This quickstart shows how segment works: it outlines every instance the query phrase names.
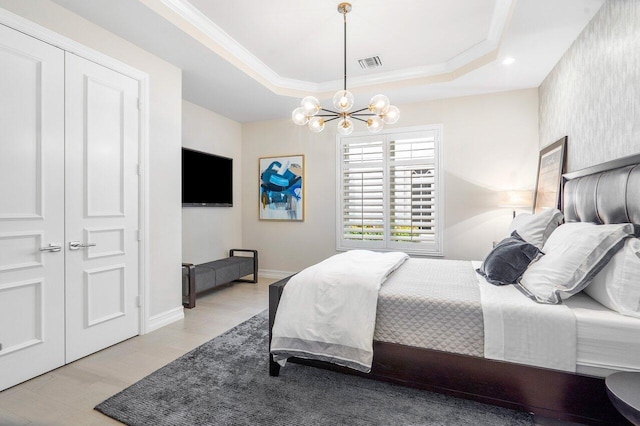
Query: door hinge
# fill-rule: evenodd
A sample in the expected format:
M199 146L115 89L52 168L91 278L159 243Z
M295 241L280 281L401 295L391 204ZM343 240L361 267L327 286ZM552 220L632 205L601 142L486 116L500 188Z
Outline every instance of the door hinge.
M141 176L143 172L142 167L142 166L139 162L136 167L137 173L140 177Z
M136 297L136 306L138 307L142 307L142 299L140 295L139 295L137 296Z
M142 241L142 231L140 230L135 231L137 232L137 241Z
M140 110L142 109L142 103L139 97L137 100L137 109Z

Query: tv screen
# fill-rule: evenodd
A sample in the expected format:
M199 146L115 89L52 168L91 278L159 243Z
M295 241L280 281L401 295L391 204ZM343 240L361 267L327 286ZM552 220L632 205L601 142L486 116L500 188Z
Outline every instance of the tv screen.
M219 156L185 148L182 148L182 205L189 207L214 207L219 206L232 207L232 181L233 159Z

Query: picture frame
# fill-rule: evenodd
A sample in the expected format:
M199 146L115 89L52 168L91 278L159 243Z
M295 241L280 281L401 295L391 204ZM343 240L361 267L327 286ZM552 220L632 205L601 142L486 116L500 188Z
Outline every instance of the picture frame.
M562 174L565 172L567 135L544 148L540 151L533 207L533 212L538 213L547 208L555 208L560 209L561 203L561 192Z
M260 220L277 221L304 221L305 208L304 183L304 155L285 155L283 156L263 157L259 158L259 196L258 203Z

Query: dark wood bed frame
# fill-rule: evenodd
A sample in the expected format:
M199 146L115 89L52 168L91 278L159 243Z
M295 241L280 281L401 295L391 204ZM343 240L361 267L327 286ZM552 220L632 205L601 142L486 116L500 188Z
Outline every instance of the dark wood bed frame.
M362 373L325 362L295 358L289 358L293 362L436 392L531 413L543 417L587 424L606 425L629 425L630 423L619 414L608 399L604 378L542 368L396 344L374 341L374 355L371 373ZM600 223L640 222L640 165L640 154L563 175L563 206L566 221L589 221ZM289 277L272 284L269 289L269 324L270 336L280 298ZM278 376L280 367L270 356L269 369L270 376ZM623 180L624 189L618 187ZM608 185L617 185L614 190Z

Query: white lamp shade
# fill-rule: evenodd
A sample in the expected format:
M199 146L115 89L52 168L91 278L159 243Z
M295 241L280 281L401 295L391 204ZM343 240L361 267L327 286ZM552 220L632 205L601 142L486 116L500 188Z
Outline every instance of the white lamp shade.
M501 192L500 195L501 200L499 206L501 207L520 208L531 207L533 203L533 196L532 191L528 190L507 190Z
M309 121L308 125L311 131L318 133L322 131L324 129L325 125L325 120L321 117L314 117L309 120Z
M295 124L300 125L304 125L308 123L309 119L304 110L305 109L301 107L297 107L292 113L292 120Z

